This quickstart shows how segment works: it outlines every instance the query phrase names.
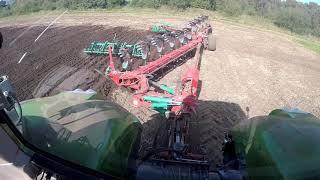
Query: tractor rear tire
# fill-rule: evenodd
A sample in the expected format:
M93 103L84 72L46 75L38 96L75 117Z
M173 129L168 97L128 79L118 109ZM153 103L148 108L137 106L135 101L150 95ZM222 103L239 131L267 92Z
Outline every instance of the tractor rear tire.
M215 51L216 49L216 36L215 35L211 33L211 34L208 35L208 50L211 51Z

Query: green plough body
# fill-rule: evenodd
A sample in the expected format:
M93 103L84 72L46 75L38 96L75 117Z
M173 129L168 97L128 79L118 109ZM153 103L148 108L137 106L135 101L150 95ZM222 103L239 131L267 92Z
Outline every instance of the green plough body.
M157 25L153 25L151 28L151 32L158 33L163 33L170 32L172 31L166 28L176 28L176 27L170 24L155 24Z
M108 55L109 53L109 47L113 48L112 49L112 54L121 56L121 50L127 49L133 57L142 58L142 60L145 56L143 54L142 50L141 45L137 44L129 44L126 42L122 42L115 40L111 41L113 42L105 41L107 42L92 42L88 48L84 49L84 52L90 55Z

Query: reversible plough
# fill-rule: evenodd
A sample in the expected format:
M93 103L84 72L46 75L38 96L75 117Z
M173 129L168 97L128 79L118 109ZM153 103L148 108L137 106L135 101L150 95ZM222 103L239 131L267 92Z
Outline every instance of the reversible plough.
M216 43L209 40L212 35L212 28L207 22L208 16L200 16L188 23L186 27L179 29L169 24L155 25L151 27L151 31L159 33L159 34L139 43L131 45L125 42L120 42L115 38L110 42L94 42L87 48L83 51L91 55L108 55L109 59L109 65L104 75L111 79L116 85L125 87L134 90L133 103L136 106L147 106L160 112L164 112L168 115L173 114L177 115L181 113L192 111L196 105L199 73L200 48L203 46L211 50L215 50L211 44ZM183 58L189 53L196 50L194 66L188 69L186 73L181 76L181 84L174 89L167 86L156 83L153 79L155 73L170 64ZM120 57L122 68L118 70L115 66L114 56ZM141 65L135 69L129 68L134 61L142 61ZM151 53L153 50L157 52L159 58L155 60L150 60ZM170 51L164 52L166 48Z
M169 119L173 119L169 136L165 146L170 150L165 150L164 154L166 159L172 159L180 161L190 161L206 165L208 164L202 156L192 154L185 151L187 147L186 137L188 133L188 121L186 117L194 112L197 105L198 95L198 86L201 55L203 48L211 50L215 50L215 39L212 33L212 27L207 22L209 16L199 16L188 23L186 27L180 29L167 25L162 25L157 28L155 26L151 27L158 33L151 38L134 45L128 45L127 43L116 41L115 38L112 42L98 43L92 43L90 47L84 51L90 54L104 54L108 55L108 66L104 72L96 71L112 80L118 87L123 87L128 88L134 91L133 98L133 105L137 107L141 106L150 108L159 112ZM183 59L187 60L190 55L194 55L194 65L190 68L181 76L180 82L175 89L162 84L158 84L155 80L157 74L163 70L171 67L171 65L176 63ZM140 61L141 65L136 68L130 68L132 64ZM116 67L117 60L123 64L121 69ZM152 52L157 52L157 59L152 59ZM114 58L117 54L120 58ZM137 48L136 55L134 49Z
M202 155L190 153L188 150L189 143L187 139L189 126L189 119L196 111L198 96L198 88L200 64L202 49L215 50L215 39L212 33L212 27L207 22L209 16L200 16L189 22L183 29L171 28L161 32L161 28L166 28L170 26L161 26L157 34L151 38L132 46L125 43L106 42L98 47L98 51L108 55L108 66L104 72L96 71L110 79L119 87L123 87L128 88L134 91L133 98L133 105L137 107L141 106L150 108L159 112L169 119L170 125L166 131L166 142L160 145L165 148L155 149L150 153L158 158L162 159L178 161L183 161L205 169L210 166ZM155 80L157 74L165 69L171 68L172 64L179 63L182 59L186 59L195 53L193 60L194 65L181 75L180 82L175 89L162 84L158 84ZM94 43L84 51L94 55L95 49ZM139 46L139 52L142 56L136 56L133 52L132 47ZM152 52L156 52L159 58L154 60L152 57ZM116 67L117 61L121 61L122 65L121 69ZM137 62L142 65L135 68L130 68ZM113 58L117 54L120 58Z

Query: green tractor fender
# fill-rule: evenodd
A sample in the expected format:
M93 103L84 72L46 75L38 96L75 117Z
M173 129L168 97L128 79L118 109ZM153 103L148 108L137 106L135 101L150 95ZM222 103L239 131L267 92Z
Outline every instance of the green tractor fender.
M142 126L138 119L116 104L97 99L94 93L63 92L55 96L28 100L21 103L23 111L22 126L22 133L25 139L37 147L51 154L72 162L101 172L120 177L126 177L130 176L130 171L135 168L135 157L138 153L138 148Z
M242 122L232 129L232 135L236 146L237 154L245 158L249 179L305 179L317 177L320 177L320 155L319 157L320 147L319 141L320 137L320 120L312 114L306 113L296 109L295 110L285 109L278 109L273 111L267 116L256 117Z

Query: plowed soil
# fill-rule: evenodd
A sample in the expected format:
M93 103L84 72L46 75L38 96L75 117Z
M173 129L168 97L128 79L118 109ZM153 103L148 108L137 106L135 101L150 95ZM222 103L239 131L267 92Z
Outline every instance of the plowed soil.
M47 27L41 26L36 26L23 35L17 43L9 44L29 27L6 27L1 29L2 33L5 34L4 41L6 42L0 54L1 65L0 72L8 75L16 88L20 100L24 100L37 97L54 94L63 90L72 90L76 88L88 89L91 88L99 91L103 90L103 86L105 83L105 79L99 76L93 69L103 71L107 64L107 60L106 56L90 56L83 53L83 49L87 47L92 41L110 41L116 36L118 40L134 43L145 38L151 32L143 31L131 30L125 27L110 28L102 26L82 26L60 27L52 27L43 35L39 41L35 42L36 37ZM20 59L26 52L26 55L19 64Z

